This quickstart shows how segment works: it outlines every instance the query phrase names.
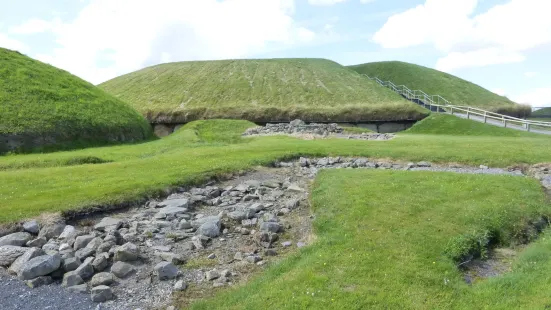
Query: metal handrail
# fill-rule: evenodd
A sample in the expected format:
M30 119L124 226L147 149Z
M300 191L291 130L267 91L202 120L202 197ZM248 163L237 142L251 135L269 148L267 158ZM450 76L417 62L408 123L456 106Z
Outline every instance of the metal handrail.
M551 128L551 122L547 122L527 120L506 115L474 107L464 106L452 105L450 101L439 95L429 95L421 90L412 90L404 85L396 85L390 81L383 81L377 77L371 77L365 74L360 74L371 80L375 81L382 86L393 90L409 100L419 100L426 106L428 105L432 112L432 107L436 107L436 112L443 112L447 113L448 109L452 115L456 111L466 112L467 118L470 118L471 115L480 116L484 118L484 124L489 119L500 120L506 128L508 123L519 123L525 127L527 131L530 131L532 125ZM444 104L440 104L441 100Z

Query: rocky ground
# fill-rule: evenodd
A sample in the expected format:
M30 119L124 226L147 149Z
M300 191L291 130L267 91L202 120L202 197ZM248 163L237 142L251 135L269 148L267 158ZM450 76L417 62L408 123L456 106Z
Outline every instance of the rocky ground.
M289 123L268 124L263 127L261 126L248 129L243 135L246 136L263 136L286 135L308 140L332 138L352 139L363 140L390 140L396 136L393 134L370 133L352 134L348 134L340 127L336 124L321 124L313 123L307 124L300 120L295 120Z
M501 174L524 176L523 171L541 181L544 186L551 188L551 176L546 165L508 169L493 169L485 166L469 167L458 165L434 165L428 162L406 163L360 158L327 157L323 158L301 158L296 161L274 163L274 168L262 168L220 183L180 191L162 199L149 201L141 207L67 223L61 220L24 222L19 231L0 238L0 266L5 269L0 275L2 309L35 309L56 306L52 309L91 309L98 304L103 309L157 309L168 306L175 292L188 290L205 292L246 281L250 274L260 271L267 263L312 242L310 209L308 202L309 186L320 168L353 169L357 168L380 169L445 171L460 173ZM22 296L26 299L25 304L19 301Z

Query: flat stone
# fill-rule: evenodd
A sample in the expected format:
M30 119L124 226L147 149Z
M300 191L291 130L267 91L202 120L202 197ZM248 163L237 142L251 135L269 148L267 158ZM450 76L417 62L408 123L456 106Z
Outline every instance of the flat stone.
M179 270L176 266L171 263L167 262L162 262L157 264L154 268L154 269L158 275L159 279L162 281L173 279L177 277L179 272Z
M0 249L0 266L7 267L11 265L17 258L21 256L29 250L29 248L27 248L16 246L1 246Z
M94 249L90 248L84 248L77 251L76 250L75 257L82 261L89 257L90 257L94 255L96 251Z
M75 293L85 294L88 293L88 288L86 284L80 284L82 285L78 285L72 286L67 288L68 291Z
M278 233L279 232L282 230L282 226L278 223L274 222L263 222L260 226L260 230L266 232Z
M295 192L300 193L306 191L297 185L298 184L293 183L286 189L292 192Z
M76 274L76 272L72 271L67 273L63 276L62 286L65 287L71 287L76 285L80 285L84 283L84 281L80 275Z
M32 220L24 223L23 226L24 231L28 232L32 234L38 234L40 230L40 226L38 222L36 220Z
M286 242L282 242L281 245L284 247L289 247L293 244L292 243L291 241L284 241Z
M21 280L30 280L37 277L47 275L55 271L60 267L61 263L61 259L59 254L55 255L45 255L36 257L30 260L24 264L20 269L18 276Z
M165 200L157 204L158 207L173 208L185 208L189 206L189 200L185 198L182 198L178 199L171 199Z
M131 265L127 263L118 261L120 262L115 262L111 267L111 272L117 277L123 279L131 275L135 270L135 268Z
M262 182L262 186L270 188L278 188L280 187L282 183L276 180L267 180Z
M182 280L180 280L175 283L174 288L175 291L183 291L187 289L188 285Z
M205 275L206 280L209 281L211 281L220 278L220 274L216 269L212 269L214 270L207 271Z
M54 251L57 252L59 251L60 244L57 242L53 241L53 239L52 239L41 248L45 251L48 252Z
M100 231L104 232L108 232L116 230L120 228L123 222L122 220L110 217L104 217L99 223L94 226L94 229Z
M74 226L68 225L66 225L64 229L60 235L59 235L58 239L62 240L66 240L75 236L77 232Z
M52 277L48 276L42 276L26 281L25 283L28 287L33 288L37 288L41 286L48 285L52 284L54 280L53 279Z
M420 162L419 161L416 165L418 166L416 167L430 167L433 165L429 162L424 161Z
M253 264L258 263L256 262L262 261L262 258L260 256L256 255L250 255L246 257L245 260L250 263Z
M114 278L112 274L110 273L103 272L95 275L93 277L90 283L92 287L94 287L102 285L109 286L113 283L114 283Z
M192 228L192 226L190 222L185 219L182 219L179 224L178 227L178 229L183 230Z
M207 222L203 224L198 228L197 232L198 234L206 236L212 238L219 236L221 227L220 226L220 222L219 220L217 221Z
M139 252L139 248L135 245L132 243L127 243L115 249L115 253L114 258L115 261L124 261L122 262L134 261L138 259Z
M105 302L113 299L113 294L111 288L107 286L101 285L103 286L99 286L92 288L91 293L91 300L94 302Z
M76 237L73 247L74 250L77 251L86 247L95 237L92 235L82 235L84 236L80 236Z
M238 210L230 212L227 215L230 219L238 221L240 221L248 218L245 212Z
M191 238L191 240L196 249L203 249L207 246L208 242L211 239L208 237L203 235L199 235Z
M25 263L26 263L30 260L36 257L45 255L45 253L42 249L34 248L29 248L24 254L20 256L14 261L9 269L9 272L13 274L18 274Z
M197 219L191 222L191 224L193 228L198 228L202 225L209 222L220 222L220 217L216 216L206 216Z
M32 240L32 236L30 233L26 232L19 232L11 234L10 234L0 238L0 247L3 246L9 246L7 245L16 246L24 246L28 241Z
M89 262L85 262L79 266L74 272L73 270L74 273L79 275L85 281L91 278L94 274L94 269L91 263Z
M41 248L47 243L47 239L44 237L40 237L36 238L27 242L26 245L28 247L32 247Z
M163 260L167 262L169 262L175 265L185 264L185 259L182 255L168 252L156 252L155 255L160 257Z
M82 263L81 260L75 257L70 257L63 260L63 268L65 272L68 272L76 270Z
M58 238L60 235L64 230L66 225L63 223L53 223L55 224L50 224L43 227L42 228L39 233L38 237L44 237L48 240L54 238Z
M111 249L112 248L116 246L116 243L112 241L107 241L109 242L104 242L99 245L96 250L96 254L103 253L108 253Z

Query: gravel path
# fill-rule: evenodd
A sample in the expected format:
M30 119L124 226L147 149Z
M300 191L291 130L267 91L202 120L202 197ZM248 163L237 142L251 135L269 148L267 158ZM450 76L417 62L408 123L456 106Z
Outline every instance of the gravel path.
M82 294L72 293L62 287L58 284L54 284L32 289L28 287L22 282L8 275L4 270L0 270L0 310L82 310L109 309L109 308L92 302L89 294Z

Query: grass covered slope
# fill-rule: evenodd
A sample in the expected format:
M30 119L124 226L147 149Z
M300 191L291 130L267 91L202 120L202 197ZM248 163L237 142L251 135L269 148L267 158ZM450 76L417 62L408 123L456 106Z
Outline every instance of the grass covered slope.
M507 246L516 241L515 236L521 235L529 220L549 214L551 210L537 181L521 177L477 175L463 175L448 173L367 170L325 170L318 175L312 196L316 242L272 267L245 286L227 290L209 300L197 302L192 309L545 309L550 303L548 288L551 283L551 234L547 234L538 242L528 247L514 264L512 272L490 280L474 282L472 287L465 283L463 276L457 267L457 256L488 243L488 237L493 237L494 244Z
M431 115L413 125L406 133L419 134L441 135L460 136L479 136L514 137L523 137L544 138L541 134L537 134L508 128L504 128L458 117L452 115L440 114L431 114Z
M433 69L409 63L396 61L389 61L387 62L376 62L350 66L349 68L361 74L365 74L371 77L377 77L384 81L390 80L397 85L404 85L413 90L421 90L430 95L440 95L455 105L477 107L491 111L518 117L523 117L529 115L531 110L528 106L520 105L512 101L507 98L496 94L480 86L452 75Z
M321 59L259 59L257 60L235 60L201 61L170 63L153 66L119 77L98 86L104 90L129 103L152 122L165 123L179 123L201 119L223 118L242 119L253 121L287 121L297 118L309 121L343 121L420 119L427 115L427 111L368 80L356 73L332 61Z
M151 136L151 127L142 116L126 104L89 83L64 71L32 59L17 52L0 48L0 154L9 151L27 151L35 149L54 149L143 140Z

